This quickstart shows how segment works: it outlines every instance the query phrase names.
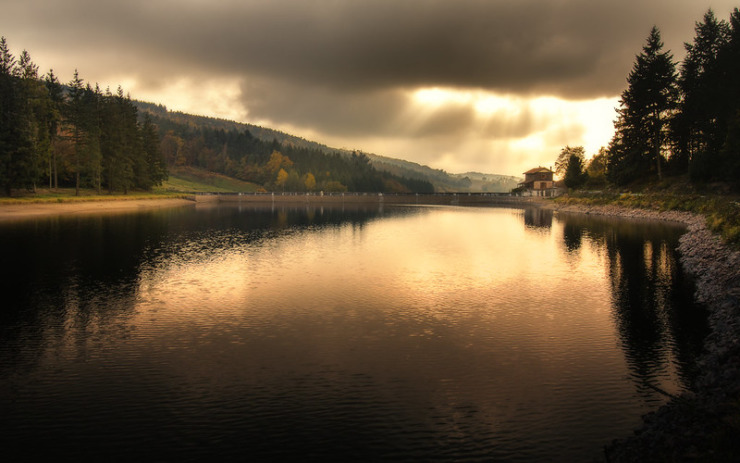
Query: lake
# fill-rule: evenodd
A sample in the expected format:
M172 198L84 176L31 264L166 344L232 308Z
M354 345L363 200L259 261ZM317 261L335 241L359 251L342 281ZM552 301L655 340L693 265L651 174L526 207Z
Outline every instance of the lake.
M689 387L707 330L706 311L692 301L693 283L682 273L675 250L681 226L560 214L542 209L376 205L348 207L282 207L195 206L110 215L64 216L0 223L2 304L0 312L0 437L8 454L20 449L26 457L177 461L191 460L412 461L590 461L601 458L604 444L630 434L644 415L667 401L664 391L674 395Z

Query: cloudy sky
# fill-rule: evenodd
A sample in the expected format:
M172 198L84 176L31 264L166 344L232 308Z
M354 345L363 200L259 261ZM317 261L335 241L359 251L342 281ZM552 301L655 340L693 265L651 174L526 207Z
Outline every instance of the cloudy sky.
M136 99L165 104L169 109L225 118L274 128L335 147L353 149L410 160L455 173L470 171L516 175L538 165L551 166L564 145L584 145L589 156L611 140L618 97L626 86L625 80L653 24L659 27L666 45L678 60L683 56L683 42L693 40L695 24L710 7L720 19L727 19L738 0L125 0L0 0L0 30L16 57L25 48L44 74L51 68L64 83L70 81L76 67L84 80L114 90L119 84Z

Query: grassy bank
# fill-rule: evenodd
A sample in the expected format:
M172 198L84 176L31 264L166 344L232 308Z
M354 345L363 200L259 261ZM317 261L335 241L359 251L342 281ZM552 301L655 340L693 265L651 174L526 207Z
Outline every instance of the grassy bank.
M60 188L58 189L37 189L36 193L28 192L17 193L10 197L0 197L0 205L30 204L66 203L100 201L125 201L147 199L166 199L185 198L191 195L182 192L170 191L134 192L129 192L128 194L116 193L109 194L105 193L98 194L97 190L91 189L81 189L79 196L75 194L75 188Z
M74 188L61 188L57 189L39 188L34 192L20 190L14 191L12 197L0 197L0 205L18 204L63 203L86 201L117 201L149 199L185 198L195 193L220 193L255 192L259 190L260 186L253 183L247 182L195 168L179 168L172 171L167 181L148 192L140 191L132 191L127 194L119 192L110 193L104 192L99 194L96 189L82 188L78 197Z
M707 220L707 227L713 232L719 235L728 243L736 247L740 247L740 198L735 196L716 194L702 194L691 192L683 194L672 191L648 191L637 193L611 192L607 191L597 192L582 191L584 192L572 192L552 200L557 203L566 204L599 205L614 205L629 208L649 209L664 211L674 210L696 213L704 216Z
M179 168L173 168L169 174L169 178L159 189L163 191L172 192L188 192L197 193L201 192L220 193L258 192L262 187L254 183L242 181L234 178L200 169L189 167L181 167Z

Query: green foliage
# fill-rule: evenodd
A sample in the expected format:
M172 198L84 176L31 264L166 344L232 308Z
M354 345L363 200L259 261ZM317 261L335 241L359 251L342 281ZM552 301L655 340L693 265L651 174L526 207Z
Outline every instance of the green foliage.
M22 53L20 61L16 61L10 51L5 38L0 39L0 182L8 196L12 189L22 187L31 188L35 186L35 175L39 164L36 155L36 147L39 141L38 124L35 119L36 99L39 95L38 86L35 80L37 70L31 62L27 51Z
M623 92L615 126L615 134L609 146L606 158L606 179L612 184L622 186L657 176L660 182L664 166L671 175L689 175L693 183L725 182L740 190L740 77L740 10L734 8L728 21L717 19L711 9L707 11L702 21L696 23L694 41L685 44L686 54L677 77L670 53L662 50L662 44L658 30L653 29L628 78L628 88Z
M686 56L682 64L679 82L682 94L679 110L674 119L672 129L675 142L675 161L680 167L687 166L694 180L706 180L712 176L712 164L717 164L720 147L723 141L722 130L717 122L722 104L721 70L719 66L719 51L728 45L730 28L726 21L718 21L710 9L705 15L703 23L697 23L695 27L696 35L693 42L685 44Z
M208 170L258 184L274 191L390 192L398 189L396 185L400 184L403 191L424 193L435 191L430 181L411 179L375 169L367 155L358 151L345 155L335 151L325 151L287 142L281 143L276 140L265 142L254 136L249 131L237 125L210 124L211 119L190 117L182 114L156 110L148 113L155 125L160 128L162 155L167 162L176 167L193 167Z
M585 184L589 187L601 188L605 187L607 183L606 178L606 165L608 153L604 147L602 147L597 154L594 155L587 165L585 172L587 178Z
M568 168L572 156L578 157L582 165L585 163L585 149L581 146L573 147L565 146L561 151L555 163L555 174L559 176L564 177Z
M577 188L583 185L586 179L586 175L583 169L583 162L582 157L572 153L568 160L568 164L564 176L564 183L569 188Z
M166 178L167 172L160 150L157 130L149 123L139 124L136 108L119 87L118 95L102 94L99 89L83 82L76 70L66 93L51 70L42 81L27 51L23 51L17 61L10 52L6 39L0 41L0 149L0 181L7 195L18 189L34 189L43 182L54 188L73 185L78 195L83 187L91 187L100 192L102 185L107 186L110 192L137 189L147 190L160 183Z
M577 188L583 185L587 179L587 175L585 171L585 149L581 146L573 147L567 146L562 149L555 165L557 174L562 176L565 184L568 188Z
M663 51L663 43L657 28L653 27L642 51L638 56L631 72L628 77L628 88L622 93L617 121L615 125L616 132L610 147L607 174L609 180L617 184L625 184L647 175L652 172L656 173L659 180L662 176L662 169L669 143L668 134L668 120L677 103L678 98L677 79L674 62L670 53Z

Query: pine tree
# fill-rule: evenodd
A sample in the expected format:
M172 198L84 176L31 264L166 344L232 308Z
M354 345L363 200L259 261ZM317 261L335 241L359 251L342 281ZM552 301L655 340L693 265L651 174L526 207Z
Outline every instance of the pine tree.
M35 101L38 95L37 67L32 61L27 51L23 52L17 62L11 53L4 37L0 41L0 177L7 195L11 194L13 188L33 188L38 177L36 151L37 140L36 121L34 114Z
M56 146L59 139L59 129L62 119L62 111L64 100L62 86L52 70L45 76L44 82L48 96L46 108L47 113L45 119L49 143L48 160L49 188L58 188L58 163L57 150Z
M658 28L654 26L641 53L636 57L636 61L628 78L628 87L622 94L618 111L618 119L615 125L616 133L611 145L608 175L612 181L619 183L628 183L654 170L658 178L662 179L662 166L665 162L665 154L668 150L668 122L674 111L677 100L677 77L671 52L664 51Z
M31 186L35 192L37 180L40 176L40 159L39 152L40 136L36 117L42 104L42 97L38 80L38 66L33 63L28 52L24 50L19 57L18 66L18 72L20 79L19 85L21 104L20 121L24 142L18 161L18 181L26 186Z
M82 164L82 157L84 153L84 142L85 138L84 127L84 87L82 79L80 78L77 70L75 70L73 80L68 84L69 88L69 96L65 106L66 118L67 123L71 126L69 129L70 136L74 149L72 161L75 179L75 193L78 197L80 193L80 188Z
M679 112L674 120L673 133L677 163L688 167L693 179L706 180L713 175L712 170L716 165L726 129L717 124L722 105L723 95L718 62L720 50L725 47L729 39L730 28L727 23L716 19L712 10L708 10L701 23L697 23L695 27L696 35L692 44L685 43L687 54L682 64L679 85L682 97L679 106Z
M160 142L157 130L148 113L144 118L143 124L141 128L141 133L143 149L146 157L147 171L146 183L139 186L149 190L152 186L161 185L163 181L167 179L167 174L166 163L160 148Z
M89 185L95 187L99 195L101 191L102 173L101 127L101 105L102 95L97 84L94 90L88 82L83 93L83 114L82 123L84 131L83 170Z
M10 51L5 37L1 37L0 40L0 180L7 195L11 195L12 181L12 168L11 168L15 145L15 124L14 117L16 102L15 82L13 74L15 67L15 59Z
M726 127L725 138L720 154L720 163L724 178L734 183L737 188L740 176L740 83L740 33L740 10L735 8L730 17L730 27L728 43L719 51L718 65L723 98L717 121L720 126Z

